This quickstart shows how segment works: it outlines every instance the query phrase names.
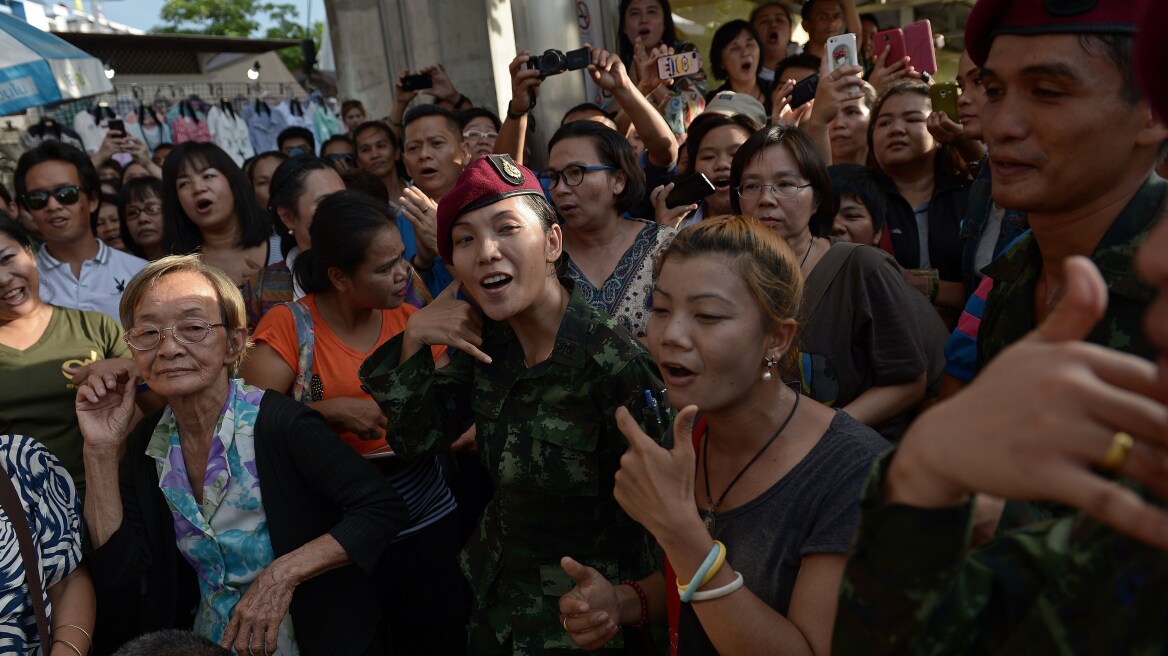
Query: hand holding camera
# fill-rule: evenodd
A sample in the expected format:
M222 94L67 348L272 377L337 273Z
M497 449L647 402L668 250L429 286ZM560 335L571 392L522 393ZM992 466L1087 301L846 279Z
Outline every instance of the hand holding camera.
M537 70L542 78L563 73L569 71L580 70L591 64L590 47L585 47L566 52L554 49L548 49L542 55L530 55L526 65L530 69Z

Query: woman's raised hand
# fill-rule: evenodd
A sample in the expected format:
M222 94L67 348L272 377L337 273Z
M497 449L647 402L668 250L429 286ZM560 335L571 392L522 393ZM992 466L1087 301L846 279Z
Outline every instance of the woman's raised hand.
M663 448L643 431L624 406L616 410L616 425L629 442L629 447L621 457L620 468L615 476L614 497L627 514L660 540L660 536L682 524L678 519L687 515L699 521L694 499L695 469L696 458L691 438L698 407L690 404L679 412L674 422L674 446L670 449Z
M456 298L462 284L457 278L428 305L414 313L407 322L403 343L403 355L407 357L417 351L416 347L440 345L449 346L466 352L479 361L490 364L493 360L479 349L483 342L481 336L482 320L477 310L467 302Z
M511 79L512 97L508 106L509 113L516 114L524 114L530 111L533 97L538 97L540 86L542 79L538 70L526 67L526 63L530 60L530 50L524 50L511 61L509 69Z
M664 185L656 187L651 192L650 196L654 209L656 222L677 229L685 217L698 209L698 204L683 205L672 208L667 207L666 200L669 194L675 188L675 183L671 182Z
M75 408L84 443L87 448L111 449L118 450L129 433L135 412L137 378L126 367L114 370L96 371L87 376L84 382L78 385Z

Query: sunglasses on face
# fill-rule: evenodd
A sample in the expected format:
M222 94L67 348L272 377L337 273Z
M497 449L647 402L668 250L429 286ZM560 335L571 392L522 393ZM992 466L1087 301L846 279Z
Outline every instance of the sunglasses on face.
M70 206L76 204L79 200L81 189L78 185L64 185L48 191L42 190L28 192L22 195L22 201L29 211L40 210L46 207L50 197L56 199L61 205Z
M333 164L337 163L338 161L342 161L351 166L355 164L355 160L352 154L346 153L339 153L326 155L323 157L328 163Z

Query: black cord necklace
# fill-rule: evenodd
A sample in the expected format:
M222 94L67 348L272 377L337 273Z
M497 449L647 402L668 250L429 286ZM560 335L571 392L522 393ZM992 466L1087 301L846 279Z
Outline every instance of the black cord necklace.
M705 484L705 491L708 515L703 521L709 533L713 536L714 532L716 511L732 488L743 476L746 472L776 440L792 419L798 407L801 395L799 391L795 390L796 397L792 409L779 428L732 480L715 504L710 489L708 469L708 429L703 445L702 455Z
M809 240L807 250L804 255L801 262L800 266L801 270L806 263L814 244L815 237L813 234Z

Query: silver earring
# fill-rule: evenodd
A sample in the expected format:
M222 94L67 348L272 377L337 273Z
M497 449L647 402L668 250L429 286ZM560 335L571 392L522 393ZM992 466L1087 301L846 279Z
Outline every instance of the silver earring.
M766 367L766 371L762 375L762 381L769 382L773 377L771 370L776 364L776 360L769 357L765 357L764 362Z

